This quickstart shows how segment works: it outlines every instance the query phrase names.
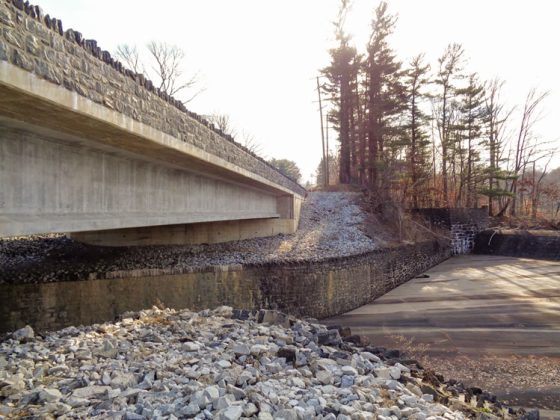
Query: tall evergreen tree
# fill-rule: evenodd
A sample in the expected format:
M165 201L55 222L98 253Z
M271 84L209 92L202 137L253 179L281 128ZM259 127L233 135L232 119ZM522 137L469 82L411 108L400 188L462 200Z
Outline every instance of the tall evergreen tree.
M337 20L335 24L335 33L338 46L330 50L331 62L329 66L323 70L323 74L328 78L327 91L335 108L335 112L331 113L330 120L339 134L340 150L339 183L350 183L352 176L352 154L354 150L355 137L354 120L356 98L356 83L359 61L355 47L350 45L350 38L344 31L344 21L349 8L349 0L342 0Z
M395 54L388 43L388 37L392 33L396 20L395 16L388 14L387 2L381 2L376 9L372 24L372 32L367 50L366 71L366 86L367 96L366 100L367 122L368 170L368 181L370 188L378 190L380 185L378 176L381 169L387 164L385 152L385 144L396 135L396 118L403 109L404 103L404 90L401 80L401 64L397 59Z
M429 174L429 149L430 141L426 131L426 125L429 120L428 116L422 109L422 104L426 99L428 95L424 90L430 80L429 75L430 66L424 63L424 55L420 54L412 59L406 73L405 82L405 86L407 90L407 120L405 124L405 145L407 149L408 177L411 185L412 204L416 209L419 205L419 195L422 185L426 181Z
M506 122L510 114L499 100L501 82L481 83L475 73L467 77L463 75L464 51L460 44L449 44L439 59L433 80L429 81L429 66L424 63L422 55L415 57L405 71L388 43L397 19L390 14L386 2L381 2L374 12L370 36L365 54L359 55L343 27L350 0L342 0L335 28L337 45L330 52L332 63L322 71L329 81L324 85L332 106L328 119L339 134L338 177L341 183L358 181L373 191L378 203L396 201L416 207L427 204L434 206L477 206L480 193L488 197L490 214L503 215L508 208L513 215L517 209L527 212L530 205L535 217L539 193L536 163L544 154L543 144L534 137L532 128L538 118L539 103L547 96L531 90L523 109L517 141L512 143L509 156L505 156ZM531 204L527 198L527 170L533 165ZM424 111L427 98L432 100L432 112L429 118ZM427 89L433 81L437 88Z
M456 198L457 202L461 201L467 207L472 207L476 205L476 187L478 182L479 174L475 174L475 169L480 159L479 145L487 117L486 110L484 104L485 90L483 85L479 82L477 74L475 73L469 76L468 84L465 88L457 89L457 93L460 99L459 106L459 121L462 139L466 142L464 150L466 157L466 161L461 176L459 191Z
M438 96L439 104L438 115L438 128L440 140L442 166L441 166L443 201L444 206L450 206L449 196L448 173L448 166L450 158L450 150L453 146L451 135L453 128L451 122L452 112L451 108L456 89L455 81L460 77L462 66L464 52L463 47L459 44L454 43L447 46L443 54L438 61L439 66L435 81L441 87L441 91Z

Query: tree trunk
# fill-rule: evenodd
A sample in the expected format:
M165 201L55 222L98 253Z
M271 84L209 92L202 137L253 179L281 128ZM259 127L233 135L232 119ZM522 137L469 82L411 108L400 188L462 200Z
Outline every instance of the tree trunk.
M448 137L447 128L447 87L444 87L443 99L442 120L442 125L441 130L442 134L441 138L442 144L442 169L443 197L443 201L444 207L449 207L448 184L447 161L447 141Z

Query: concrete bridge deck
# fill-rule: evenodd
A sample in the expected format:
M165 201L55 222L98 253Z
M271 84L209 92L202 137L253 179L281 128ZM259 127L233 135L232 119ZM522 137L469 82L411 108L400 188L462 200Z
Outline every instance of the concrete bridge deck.
M199 243L234 240L292 232L297 228L299 209L305 189L185 108L183 104L157 89L142 74L135 74L116 61L93 40L84 40L79 33L70 29L64 32L61 23L20 2L0 1L0 172L0 237L57 232L70 233L79 240L102 245L144 245L162 243Z

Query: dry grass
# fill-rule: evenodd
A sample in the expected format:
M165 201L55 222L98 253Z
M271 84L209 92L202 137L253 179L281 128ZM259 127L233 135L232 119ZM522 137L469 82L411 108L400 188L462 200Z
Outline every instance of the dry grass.
M363 201L361 204L364 211L367 214L364 226L364 230L367 235L373 238L383 246L393 246L405 243L415 243L431 239L437 239L445 241L449 240L449 234L444 231L435 231L430 228L430 224L420 217L409 213L405 209L400 203L388 200L381 200L376 194L365 191Z
M166 316L162 315L154 315L156 316L146 317L142 318L142 322L145 324L150 325L171 325L171 322Z
M364 190L361 186L357 185L347 184L335 184L337 185L321 186L314 186L308 189L308 191L313 192L321 191L326 192L360 192Z
M508 404L516 406L529 406L556 410L560 410L560 358L556 357L536 356L513 356L473 355L443 355L439 354L425 357L423 363L427 368L431 368L444 375L446 379L453 378L461 381L467 386L478 386L492 393L497 394L502 401Z
M508 216L497 218L491 218L491 226L496 228L503 229L530 230L560 230L560 221L548 219L540 216L535 220L527 216L516 216L514 217Z
M393 342L395 347L403 352L409 356L419 361L423 364L429 359L429 354L431 347L429 344L416 342L413 337L407 337L403 335L396 334L388 336Z

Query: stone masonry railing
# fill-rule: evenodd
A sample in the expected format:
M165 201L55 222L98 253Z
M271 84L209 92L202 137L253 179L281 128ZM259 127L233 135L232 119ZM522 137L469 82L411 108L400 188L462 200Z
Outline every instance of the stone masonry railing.
M135 73L113 58L109 52L101 49L95 40L84 39L80 33L71 29L64 31L61 21L44 14L39 7L20 0L0 0L0 61L6 61L30 72L52 83L63 86L67 89L183 141L285 187L298 194L304 195L306 190L296 182L282 174L267 162L239 144L197 114L187 110L184 104L155 87L144 75Z

